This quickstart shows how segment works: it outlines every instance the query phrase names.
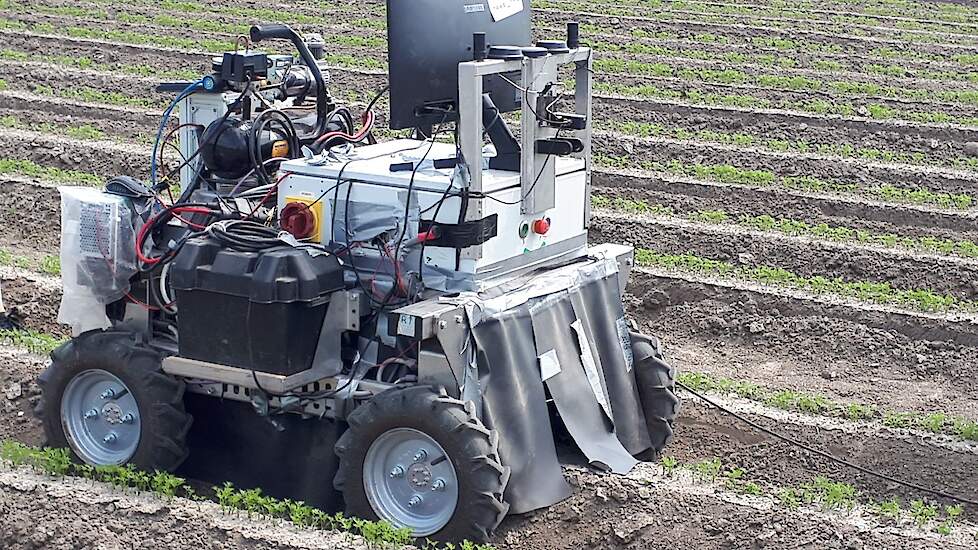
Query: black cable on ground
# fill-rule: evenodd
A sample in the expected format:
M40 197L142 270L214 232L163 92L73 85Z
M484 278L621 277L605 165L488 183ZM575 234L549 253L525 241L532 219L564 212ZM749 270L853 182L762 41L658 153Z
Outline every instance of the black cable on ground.
M954 495L938 490L932 489L878 472L842 459L825 451L813 447L765 427L749 419L744 416L718 404L700 393L679 382L675 382L679 387L724 413L735 418L761 432L811 453L831 461L874 477L925 493L939 497L978 507L978 501Z

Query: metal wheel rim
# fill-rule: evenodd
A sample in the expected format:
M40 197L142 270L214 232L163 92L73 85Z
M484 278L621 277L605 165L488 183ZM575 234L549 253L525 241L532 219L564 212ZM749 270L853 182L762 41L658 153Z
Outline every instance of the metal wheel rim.
M368 501L377 515L398 528L410 528L416 537L424 537L438 532L451 520L457 507L459 490L457 475L453 463L439 443L423 432L409 428L395 428L384 433L371 444L365 456L363 471L363 484Z
M115 375L101 369L91 369L79 373L66 386L61 398L61 420L69 445L82 461L92 465L116 465L125 463L133 456L138 446L141 434L141 421L136 400L125 384Z

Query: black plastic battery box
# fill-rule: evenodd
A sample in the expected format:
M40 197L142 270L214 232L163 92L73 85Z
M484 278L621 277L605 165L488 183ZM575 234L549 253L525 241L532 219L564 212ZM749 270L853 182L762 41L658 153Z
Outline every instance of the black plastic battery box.
M256 252L230 249L206 235L190 239L182 248L170 267L170 283L175 291L178 311L179 351L181 357L280 375L290 375L310 369L331 293L345 288L342 264L331 254L312 255L304 250L285 245Z

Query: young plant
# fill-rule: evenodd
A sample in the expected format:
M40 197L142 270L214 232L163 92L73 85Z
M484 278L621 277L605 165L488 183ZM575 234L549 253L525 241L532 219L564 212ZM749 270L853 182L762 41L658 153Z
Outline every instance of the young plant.
M672 476L673 472L678 468L679 464L678 460L674 457L670 456L662 456L661 461L662 466L664 470L665 475Z
M932 520L937 516L938 510L936 505L929 504L922 499L918 499L911 502L909 513L918 527L922 527Z

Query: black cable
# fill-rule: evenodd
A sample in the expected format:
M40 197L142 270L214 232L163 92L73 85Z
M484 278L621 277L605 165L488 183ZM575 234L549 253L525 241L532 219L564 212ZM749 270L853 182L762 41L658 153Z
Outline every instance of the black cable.
M724 413L729 415L762 432L773 437L831 461L877 478L935 496L971 505L978 506L978 501L957 496L938 490L932 489L887 475L850 462L835 456L825 451L816 448L774 431L722 406L680 382L675 382L679 387Z

